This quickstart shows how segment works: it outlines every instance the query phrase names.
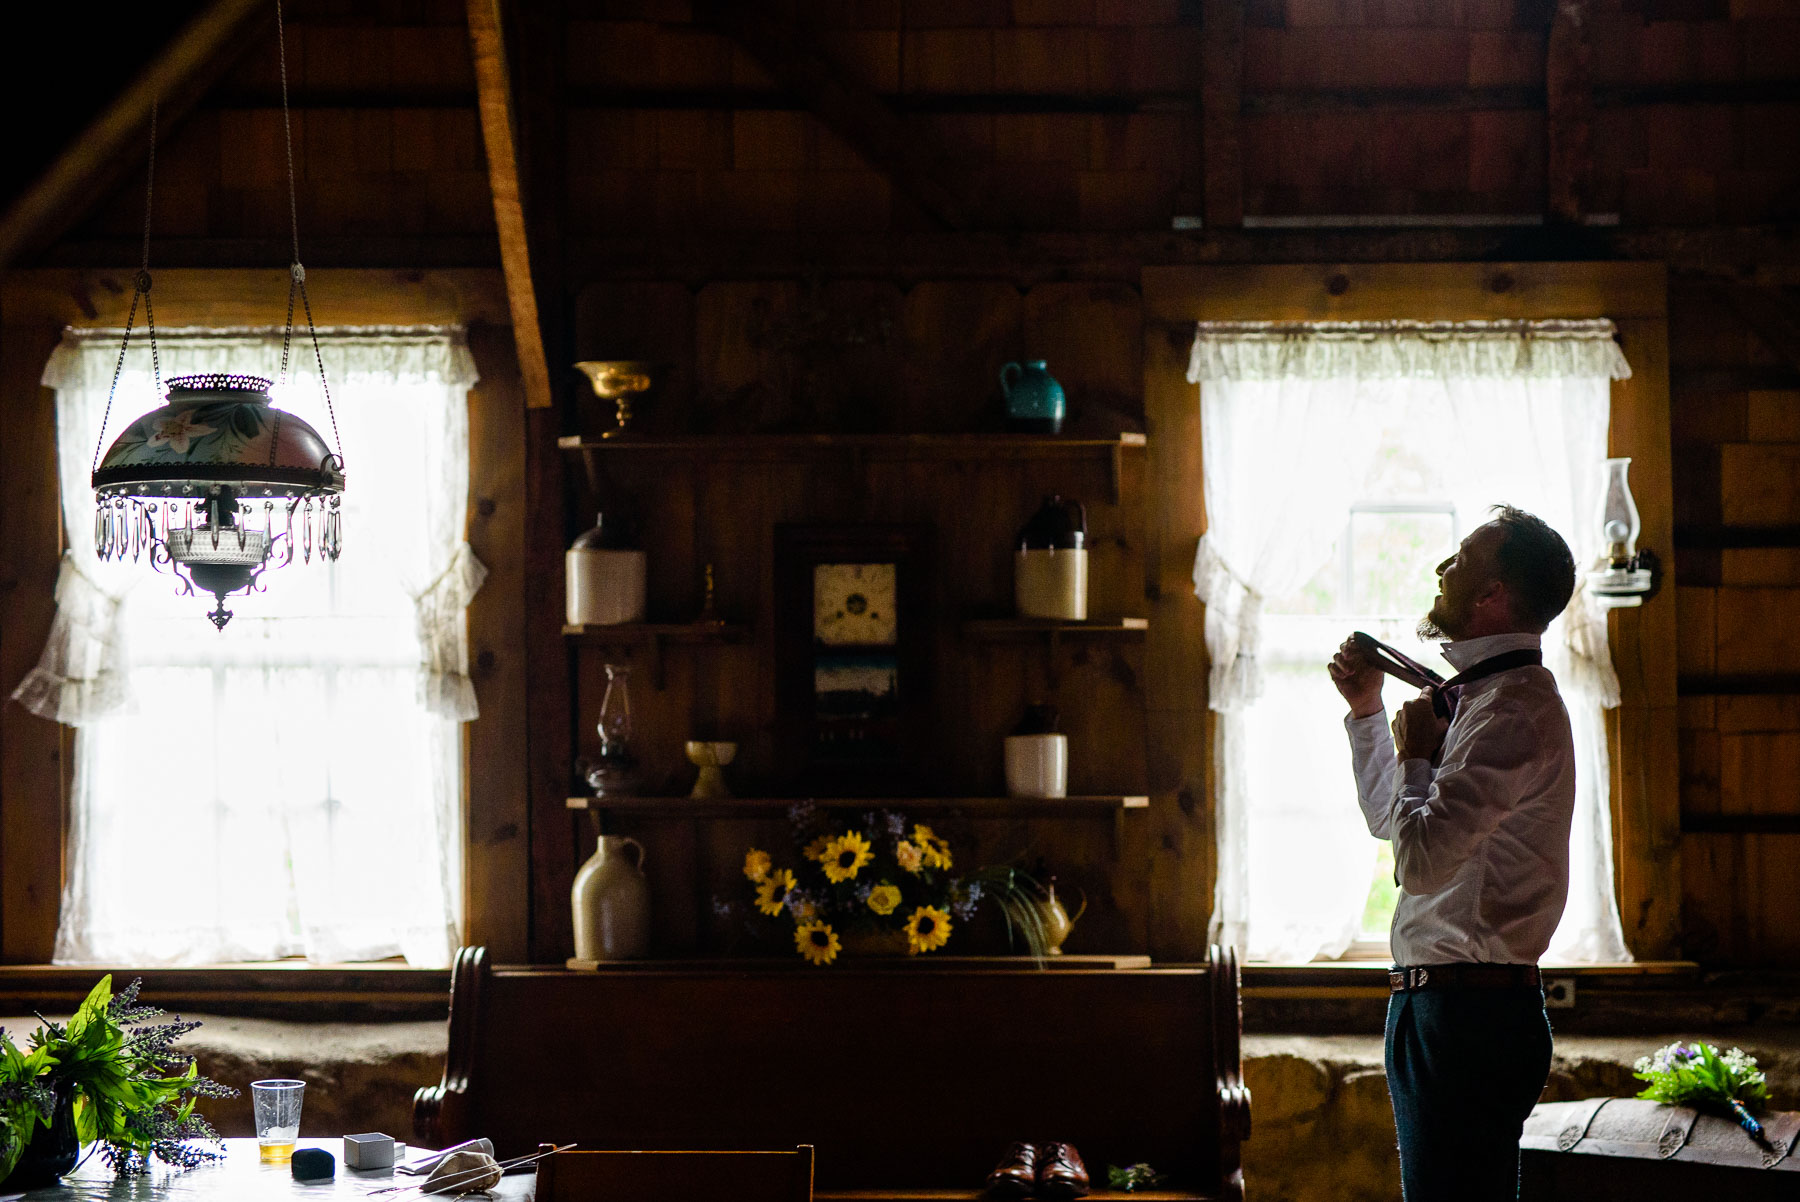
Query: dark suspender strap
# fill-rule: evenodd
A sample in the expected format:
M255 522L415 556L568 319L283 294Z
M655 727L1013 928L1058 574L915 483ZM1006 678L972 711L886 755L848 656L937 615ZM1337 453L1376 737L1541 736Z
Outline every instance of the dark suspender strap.
M1434 709L1443 717L1450 717L1446 696L1449 691L1501 672L1528 666L1541 666L1543 661L1542 651L1538 649L1524 648L1489 657L1452 677L1436 689L1433 698Z

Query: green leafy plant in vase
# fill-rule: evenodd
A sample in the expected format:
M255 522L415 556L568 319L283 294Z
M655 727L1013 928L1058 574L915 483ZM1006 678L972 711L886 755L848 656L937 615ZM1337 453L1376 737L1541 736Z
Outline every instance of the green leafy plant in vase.
M174 1050L173 1044L200 1025L196 1022L155 1022L162 1010L136 1004L140 981L113 997L110 975L101 979L66 1024L43 1019L23 1050L0 1030L0 1191L46 1184L71 1169L81 1145L95 1145L117 1175L144 1174L153 1160L182 1169L222 1157L222 1147L207 1148L195 1140L220 1145L220 1136L195 1108L198 1099L232 1097L239 1091L201 1075L193 1058Z

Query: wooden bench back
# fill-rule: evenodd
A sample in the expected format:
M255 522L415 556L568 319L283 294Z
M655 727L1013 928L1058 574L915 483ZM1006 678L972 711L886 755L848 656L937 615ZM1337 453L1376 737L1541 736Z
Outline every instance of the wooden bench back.
M1210 967L1136 970L936 968L910 962L890 968L762 968L637 965L594 972L489 968L483 949L463 949L453 974L449 1051L444 1082L415 1098L416 1138L428 1147L486 1135L503 1156L534 1151L541 1141L575 1142L585 1149L815 1148L820 1190L976 1188L1012 1139L1072 1141L1102 1181L1105 1165L1149 1162L1189 1191L1226 1196L1238 1189L1238 1142L1248 1134L1248 1097L1240 1082L1237 968L1229 953L1216 953Z
M802 1146L789 1151L751 1152L705 1151L569 1151L538 1161L535 1202L703 1202L707 1199L729 1199L733 1202L813 1202L813 1148Z

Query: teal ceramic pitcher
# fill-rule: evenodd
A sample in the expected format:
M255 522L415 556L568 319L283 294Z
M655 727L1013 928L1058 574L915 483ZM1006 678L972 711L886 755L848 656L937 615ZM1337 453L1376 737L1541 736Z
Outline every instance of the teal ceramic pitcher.
M1061 386L1049 372L1045 361L1037 360L1023 363L1008 362L1000 370L1000 380L1005 400L1008 429L1019 432L1055 434L1060 431L1065 413L1065 395Z

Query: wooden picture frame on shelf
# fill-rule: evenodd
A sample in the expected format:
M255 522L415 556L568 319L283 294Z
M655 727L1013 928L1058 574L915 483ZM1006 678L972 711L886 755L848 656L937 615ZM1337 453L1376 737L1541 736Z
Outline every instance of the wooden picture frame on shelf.
M774 529L773 636L777 744L781 777L800 795L881 797L930 792L921 765L928 762L933 706L931 675L930 527L913 524L778 524Z

